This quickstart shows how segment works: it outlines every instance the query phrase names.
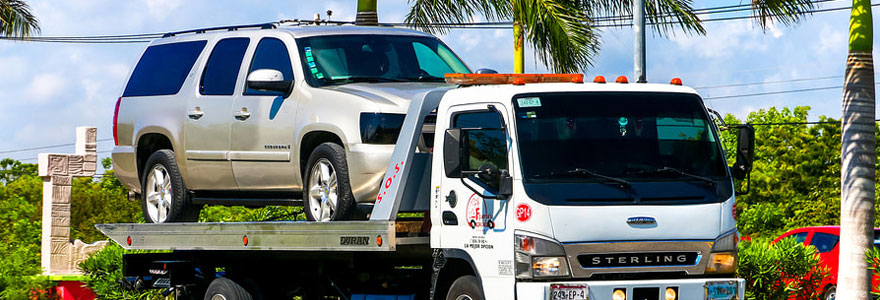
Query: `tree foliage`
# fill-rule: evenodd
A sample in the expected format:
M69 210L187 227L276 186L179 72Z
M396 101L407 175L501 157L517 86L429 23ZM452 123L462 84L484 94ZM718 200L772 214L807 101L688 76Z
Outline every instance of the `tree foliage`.
M806 246L792 238L786 238L774 244L769 239L741 242L738 246L738 262L737 277L745 279L746 283L745 293L746 299L763 300L794 299L818 299L823 291L820 284L828 275L828 271L820 267L816 248L812 246Z
M21 37L28 37L35 33L39 33L40 29L38 20L32 13L30 8L25 1L19 0L0 0L0 35L4 36Z
M808 226L839 224L840 208L840 124L838 120L822 116L818 117L819 124L801 124L807 121L809 107L799 107L778 109L774 108L764 109L750 113L746 119L746 123L756 124L756 144L754 168L751 174L751 188L749 194L737 196L737 207L739 230L745 234L755 236L777 236L786 230ZM736 143L735 132L722 132L724 147L728 150L728 160L731 164L735 160L733 150ZM740 124L744 122L728 114L724 121L729 124ZM745 182L738 182L738 190L745 190Z

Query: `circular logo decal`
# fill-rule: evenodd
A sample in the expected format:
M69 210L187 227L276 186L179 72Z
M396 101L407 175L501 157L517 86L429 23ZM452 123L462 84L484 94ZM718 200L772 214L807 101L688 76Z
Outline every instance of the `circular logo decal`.
M522 203L516 206L516 218L521 222L525 222L529 220L532 214L531 207L524 203Z

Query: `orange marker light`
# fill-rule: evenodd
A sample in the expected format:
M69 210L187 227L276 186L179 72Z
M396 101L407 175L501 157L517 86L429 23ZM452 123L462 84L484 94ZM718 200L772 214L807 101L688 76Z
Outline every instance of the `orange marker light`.
M605 80L604 76L598 75L600 76L596 76L593 81L595 83L602 83L602 84L606 83L606 78Z
M616 79L616 83L621 83L625 84L628 83L628 80L626 76L620 76Z
M679 78L673 78L670 83L670 84L674 85L678 85L681 86L682 84L682 80Z
M248 246L249 241L247 235L244 235L242 239L242 242L244 246Z
M514 85L524 85L525 83L525 79L521 78L513 78L512 83Z
M376 239L376 242L377 246L381 247L383 243L383 239L382 239L381 235L378 235Z
M128 236L127 239L127 245L130 246L131 246L132 242L132 240L131 236Z

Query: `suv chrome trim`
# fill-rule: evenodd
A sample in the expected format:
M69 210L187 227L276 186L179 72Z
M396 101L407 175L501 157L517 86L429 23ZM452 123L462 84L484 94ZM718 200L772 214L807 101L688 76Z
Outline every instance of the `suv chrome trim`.
M715 241L710 240L689 241L655 241L633 242L611 242L589 243L568 243L563 245L572 272L572 276L576 278L588 278L596 274L633 273L683 271L690 275L704 274L707 262L701 258L709 254ZM634 267L617 267L583 268L578 260L578 255L591 254L610 254L655 253L658 252L697 252L696 264L687 266L656 266Z

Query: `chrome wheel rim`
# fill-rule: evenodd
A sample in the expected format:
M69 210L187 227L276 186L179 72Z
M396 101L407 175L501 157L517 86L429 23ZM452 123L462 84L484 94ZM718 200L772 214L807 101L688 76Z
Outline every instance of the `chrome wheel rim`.
M146 199L145 199L148 217L155 223L164 223L168 218L173 202L171 179L170 175L164 165L158 164L152 167L148 174L145 188L146 190Z
M220 294L214 294L216 295L212 295L212 298L211 296L210 300L226 300L226 297Z
M456 300L473 300L473 298L468 295L460 295L456 297Z
M309 187L309 198L310 210L309 212L314 220L323 222L330 221L335 215L337 208L338 201L337 186L337 176L335 170L329 160L325 158L321 158L311 168L308 185Z

